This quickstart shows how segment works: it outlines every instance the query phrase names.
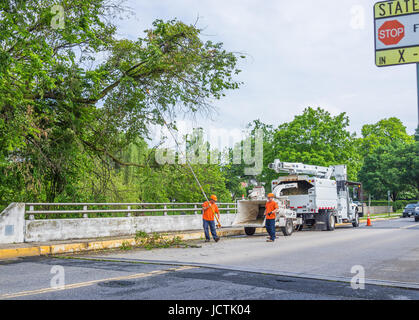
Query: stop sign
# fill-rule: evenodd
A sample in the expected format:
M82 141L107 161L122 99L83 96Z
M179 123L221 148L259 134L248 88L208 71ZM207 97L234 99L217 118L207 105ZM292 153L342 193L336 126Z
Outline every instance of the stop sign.
M378 30L378 39L386 45L393 45L397 44L404 38L405 34L405 28L403 24L396 20L392 20L390 21L386 21Z

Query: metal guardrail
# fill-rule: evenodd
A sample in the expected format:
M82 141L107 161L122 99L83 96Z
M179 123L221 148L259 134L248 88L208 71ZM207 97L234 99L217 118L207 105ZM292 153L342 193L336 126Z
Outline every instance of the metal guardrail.
M175 214L187 214L189 211L196 215L201 213L202 209L201 210L202 203L25 203L25 216L29 216L29 220L34 220L36 216L45 215L46 220L51 215L59 215L57 216L78 214L82 215L82 218L89 218L89 214L104 214L107 216L114 216L114 214L126 214L127 217L139 214L143 216L156 215L162 215L167 216L171 212ZM236 203L217 203L220 213L236 213ZM70 206L75 207L82 206L84 209L60 210L52 210L48 208L47 209L35 210L35 207L52 207ZM107 209L88 209L89 205L91 207L123 207L125 208ZM161 207L159 208L149 208L151 207ZM179 206L183 206L180 209ZM26 209L29 206L29 210Z

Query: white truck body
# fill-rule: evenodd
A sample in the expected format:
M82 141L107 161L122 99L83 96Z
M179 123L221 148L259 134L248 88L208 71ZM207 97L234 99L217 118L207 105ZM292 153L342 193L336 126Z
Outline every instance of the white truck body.
M358 208L352 201L349 195L346 167L345 165L341 165L326 167L315 166L298 163L289 163L276 161L268 166L277 172L288 172L289 176L283 176L273 181L271 187L276 197L286 196L289 200L290 208L296 212L298 216L311 225L316 223L329 225L332 222L328 220L330 216L334 218L333 226L329 226L328 229L334 229L334 223L351 222L356 226L359 222ZM284 185L288 186L293 184L298 186L296 187L283 188ZM353 185L358 185L358 183L350 183Z

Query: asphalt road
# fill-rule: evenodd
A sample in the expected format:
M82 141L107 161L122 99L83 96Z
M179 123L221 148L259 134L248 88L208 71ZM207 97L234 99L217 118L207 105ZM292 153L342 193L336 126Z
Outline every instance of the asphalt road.
M0 299L28 299L55 300L80 299L93 300L97 299L138 300L154 299L159 300L268 300L277 300L302 299L306 300L379 299L388 299L419 300L419 291L370 285L366 285L365 290L354 290L348 283L288 277L255 273L195 267L185 267L113 261L96 261L72 259L32 258L19 260L5 264L1 263L0 284ZM65 274L65 288L55 288L50 286L53 275L50 270L57 265L63 267Z
M279 233L276 243L266 243L266 235L245 236L234 238L224 238L220 242L201 243L202 248L180 248L162 249L149 251L143 250L135 250L101 255L110 258L117 258L143 260L188 262L242 268L287 274L303 274L315 276L354 277L351 271L354 266L363 266L366 278L388 281L395 281L419 284L419 223L414 222L413 218L402 218L373 222L373 227L366 227L364 223L358 228L353 228L352 225L340 227L333 232L323 231L305 231L297 232L288 238Z
M348 282L308 279L305 275L338 275L353 276L350 271L352 266L358 264L364 266L366 278L402 281L412 284L419 283L418 263L419 259L419 224L409 219L398 219L390 221L376 222L372 228L341 228L333 232L307 231L296 233L290 237L280 236L276 243L267 243L264 236L243 237L224 239L218 243L201 243L201 248L168 249L116 251L87 256L76 256L65 259L44 257L40 258L26 258L0 262L0 299L40 299L44 300L63 299L96 299L139 300L154 299L193 300L197 299L212 300L257 300L276 299L280 300L297 299L313 300L318 299L388 299L419 300L419 290L406 289L395 287L366 284L364 289L354 290ZM55 287L58 274L62 276L64 287ZM163 260L168 262L144 263L144 260ZM288 272L299 273L296 277L283 275ZM188 262L195 265L187 266Z

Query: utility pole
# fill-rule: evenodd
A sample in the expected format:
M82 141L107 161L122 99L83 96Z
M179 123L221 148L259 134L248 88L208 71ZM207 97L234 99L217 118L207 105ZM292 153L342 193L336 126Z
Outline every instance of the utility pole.
M390 190L388 190L388 214L390 217L390 194L391 194Z
M418 101L418 129L419 127L419 63L416 64L417 74L417 85Z
M415 133L416 137L416 141L419 141L419 63L416 63L417 82L417 87L418 107L418 125Z

